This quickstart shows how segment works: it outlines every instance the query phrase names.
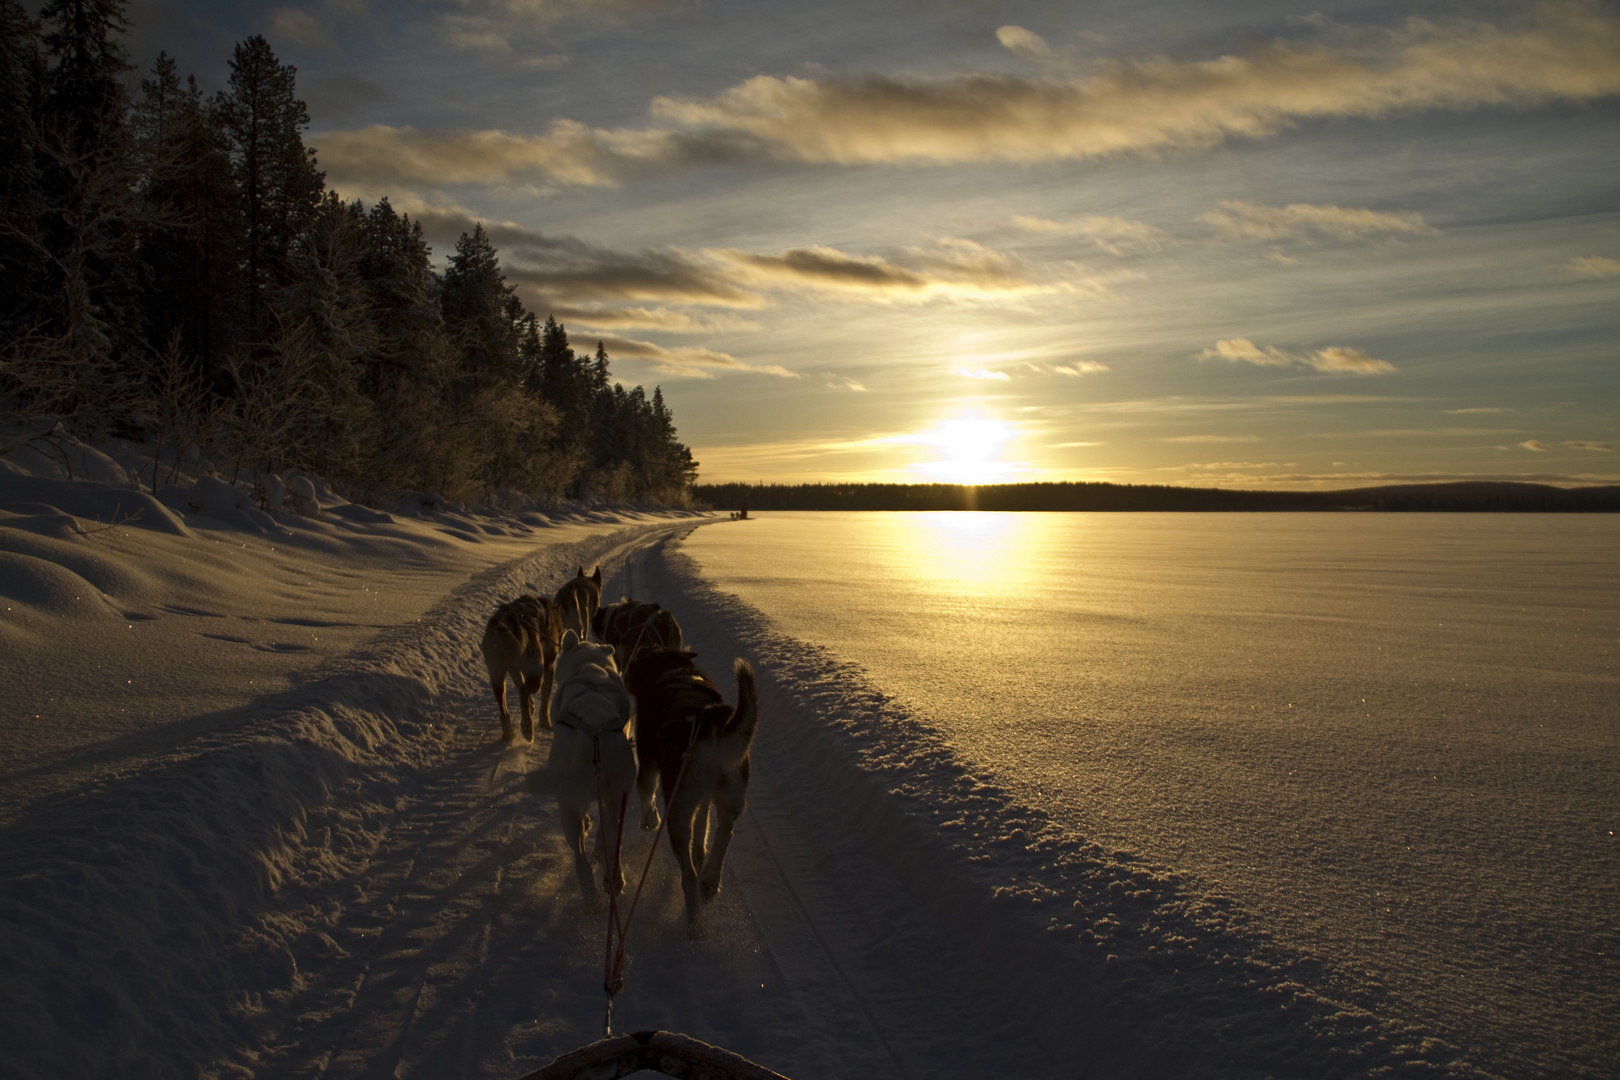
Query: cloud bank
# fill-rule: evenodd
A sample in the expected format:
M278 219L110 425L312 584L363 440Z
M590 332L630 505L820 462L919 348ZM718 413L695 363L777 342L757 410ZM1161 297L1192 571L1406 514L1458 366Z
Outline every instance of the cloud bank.
M1271 40L1246 53L1190 62L1158 57L1117 60L1080 79L1023 79L983 73L928 80L877 74L843 79L758 75L711 97L659 96L649 106L660 127L603 130L560 118L539 134L480 131L427 132L384 126L324 133L313 139L336 183L353 178L408 180L436 186L526 180L581 186L614 184L648 169L756 160L845 165L1068 161L1213 146L1232 138L1263 138L1309 120L1494 106L1523 107L1590 100L1620 93L1620 22L1597 7L1569 4L1538 7L1534 20L1508 27L1461 19L1441 24L1413 18L1397 29L1367 31L1332 47ZM1002 27L1002 43L1029 56L1039 53L1039 37L1018 27Z
M1263 366L1286 367L1307 367L1321 372L1369 375L1393 373L1398 369L1387 361L1371 357L1361 350L1344 346L1331 346L1304 353L1291 353L1274 346L1258 347L1248 338L1235 338L1217 341L1215 345L1201 351L1196 358L1200 360L1220 359Z
M1275 207L1231 200L1220 202L1221 209L1204 212L1200 217L1220 234L1228 238L1273 241L1304 238L1317 234L1348 241L1369 239L1380 236L1408 235L1423 236L1438 235L1438 231L1424 222L1421 214L1409 212L1387 212L1330 205L1297 204Z

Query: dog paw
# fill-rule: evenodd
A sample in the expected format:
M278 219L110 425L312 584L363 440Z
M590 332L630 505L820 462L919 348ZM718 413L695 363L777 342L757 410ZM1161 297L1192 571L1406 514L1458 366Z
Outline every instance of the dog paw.
M641 818L640 827L643 831L652 831L658 829L661 824L661 816L655 811L649 814L643 814Z
M710 883L705 881L701 885L701 894L702 900L706 903L712 901L717 897L721 887L719 882Z

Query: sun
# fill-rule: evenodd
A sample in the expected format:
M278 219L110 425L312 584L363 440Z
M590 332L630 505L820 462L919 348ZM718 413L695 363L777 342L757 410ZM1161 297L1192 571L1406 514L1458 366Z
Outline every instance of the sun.
M941 460L919 463L916 467L943 482L967 485L993 483L1004 479L1015 469L1012 464L999 460L1000 449L1016 433L1012 424L972 414L941 422L936 428L920 434L916 442L935 447Z

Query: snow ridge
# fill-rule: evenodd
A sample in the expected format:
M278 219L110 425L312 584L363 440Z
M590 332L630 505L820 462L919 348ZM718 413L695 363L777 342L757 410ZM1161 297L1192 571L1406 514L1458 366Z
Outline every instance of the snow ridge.
M694 560L664 545L662 564L648 569L658 594L680 617L688 642L716 666L719 657L746 656L759 676L763 719L755 756L758 770L804 775L801 806L819 808L824 844L862 847L897 870L918 905L956 928L989 998L1011 1001L1030 1018L1048 1056L1070 1074L1233 1077L1486 1076L1457 1047L1385 1013L1380 987L1278 946L1231 898L1201 891L1197 883L1126 851L1110 851L1063 834L1041 808L1021 805L958 758L943 738L851 668L817 647L780 634L763 614L702 580Z
M497 603L523 591L550 591L576 570L671 525L659 522L551 546L473 577L417 622L383 632L362 649L325 666L305 684L244 709L232 729L196 741L152 767L33 805L0 832L0 1039L7 1073L17 1077L189 1075L251 1075L256 1069L230 1048L254 1045L301 988L300 958L330 955L341 948L322 930L334 922L334 887L364 870L405 793L448 753L457 728L493 723L493 714L457 715L446 704L466 705L482 623Z

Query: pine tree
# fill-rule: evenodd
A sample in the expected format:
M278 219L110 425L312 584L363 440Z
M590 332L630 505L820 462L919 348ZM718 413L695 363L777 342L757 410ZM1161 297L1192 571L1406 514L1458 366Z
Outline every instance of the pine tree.
M45 270L38 232L42 203L38 173L36 116L44 85L43 59L39 49L38 28L15 0L0 0L0 275L9 285L0 292L0 343L13 341L23 330L33 309L36 284Z
M310 225L324 188L324 174L316 168L315 152L304 147L301 132L310 124L306 104L296 97L296 68L281 64L263 37L256 35L237 45L232 58L229 88L215 98L214 107L227 136L237 181L243 227L243 304L246 332L252 342L266 342L271 328L271 306L277 291L292 279L292 249L297 237Z

